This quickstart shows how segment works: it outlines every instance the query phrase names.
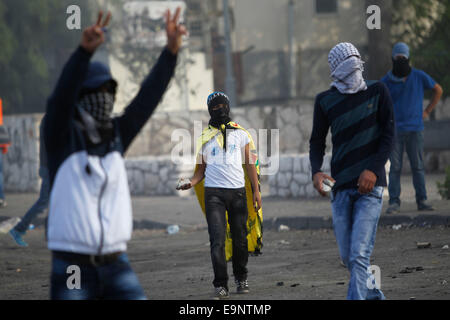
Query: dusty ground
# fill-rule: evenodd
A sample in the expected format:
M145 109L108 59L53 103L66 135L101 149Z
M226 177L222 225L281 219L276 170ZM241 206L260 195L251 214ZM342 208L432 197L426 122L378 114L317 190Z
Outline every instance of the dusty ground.
M263 254L258 257L251 257L249 262L251 294L244 296L232 294L231 299L345 299L348 282L348 273L340 264L337 248L332 230L272 232L265 232ZM396 231L391 228L384 227L379 229L372 263L381 267L381 281L382 289L388 299L450 299L450 250L441 249L445 244L450 245L450 229L445 227L400 229ZM132 265L150 299L209 299L212 289L212 270L209 254L207 231L203 229L198 231L182 232L175 235L168 235L162 231L139 230L134 233L133 239L129 244L129 254ZM0 236L0 299L47 299L49 290L50 255L45 246L43 229L39 229L29 233L27 239L31 247L23 249L16 247L5 234ZM417 249L416 241L432 242L432 247L427 249ZM422 267L424 271L414 271L410 273L400 273L405 267Z

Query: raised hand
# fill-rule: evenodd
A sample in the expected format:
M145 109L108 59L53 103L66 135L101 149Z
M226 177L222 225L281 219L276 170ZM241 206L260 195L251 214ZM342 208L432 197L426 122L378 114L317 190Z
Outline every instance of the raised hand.
M104 28L108 25L111 18L111 13L109 12L103 21L103 12L100 10L96 24L92 26L87 28L83 31L81 43L80 45L87 51L93 54L99 46L105 41L105 37L103 28Z
M187 30L184 25L179 24L178 22L181 10L181 7L177 7L174 17L172 17L169 9L165 14L166 20L166 32L168 41L167 48L175 55L177 54L181 46L182 42L182 36L187 34Z

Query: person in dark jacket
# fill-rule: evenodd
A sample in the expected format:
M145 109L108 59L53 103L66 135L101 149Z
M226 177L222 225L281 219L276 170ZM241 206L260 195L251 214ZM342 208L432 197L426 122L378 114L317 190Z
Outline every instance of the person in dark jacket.
M334 183L331 194L331 202L334 230L342 261L350 272L347 299L357 300L372 299L385 299L378 283L374 283L369 261L374 246L377 227L382 207L383 188L387 186L385 166L393 146L395 130L393 116L393 106L388 90L383 83L375 81L365 81L362 76L363 62L357 49L351 43L340 43L331 50L328 59L333 81L331 89L319 94L315 100L313 127L310 142L310 158L314 187L324 196L324 183L326 179ZM331 165L331 177L321 171L326 144L326 137L331 127L333 150Z
M131 237L132 227L132 218L130 194L123 156L135 137L153 113L167 88L174 72L182 38L186 31L185 27L178 23L180 12L179 7L174 16L166 12L166 30L168 42L137 95L121 116L112 118L112 113L117 83L112 77L108 67L98 62L90 62L92 55L105 40L104 30L110 19L110 13L103 22L103 13L99 14L97 23L84 30L81 43L65 66L55 89L48 101L44 131L44 137L47 150L49 178L51 188L47 234L49 248L52 252L52 263L50 295L52 299L146 299L145 294L129 264L126 252L127 242Z

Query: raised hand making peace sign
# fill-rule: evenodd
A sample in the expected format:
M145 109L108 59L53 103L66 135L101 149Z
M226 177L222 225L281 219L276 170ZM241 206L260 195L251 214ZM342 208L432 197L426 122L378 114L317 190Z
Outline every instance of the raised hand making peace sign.
M81 46L87 51L93 54L97 48L105 41L104 29L109 24L111 17L111 13L109 12L103 21L103 12L100 10L96 24L85 29L82 36ZM166 31L168 42L167 47L172 54L176 55L181 47L182 41L182 36L188 34L185 26L178 23L181 10L182 9L178 7L173 17L172 17L169 9L165 14L166 22Z
M108 25L111 18L111 13L109 12L103 21L103 13L101 10L98 15L97 23L92 26L87 28L83 31L81 45L85 50L93 54L97 48L105 41L105 37L103 29Z
M168 41L167 48L175 55L177 54L181 46L182 42L182 36L187 34L187 31L184 25L179 24L178 22L181 10L182 8L178 7L172 19L170 11L168 9L165 15L166 19L166 32Z

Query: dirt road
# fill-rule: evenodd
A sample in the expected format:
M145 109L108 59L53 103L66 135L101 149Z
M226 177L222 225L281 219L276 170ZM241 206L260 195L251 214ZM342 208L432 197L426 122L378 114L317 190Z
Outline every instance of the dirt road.
M340 265L337 247L332 230L279 231L265 231L263 255L249 258L249 279L251 287L251 294L245 296L232 294L230 299L345 299L349 277L347 270ZM442 227L401 229L397 231L387 227L381 227L378 232L372 264L377 265L381 268L381 287L388 299L450 299L450 249L441 249L445 245L450 245L450 228ZM139 278L149 299L209 299L212 289L212 269L210 261L207 230L203 229L198 231L181 232L171 236L162 231L139 230L134 232L133 239L129 244L129 254L131 263ZM31 247L23 249L14 245L7 235L0 235L0 299L48 299L50 266L50 255L45 245L43 229L39 228L26 236ZM417 249L416 241L432 243L432 248ZM230 278L230 288L234 291L234 284Z

